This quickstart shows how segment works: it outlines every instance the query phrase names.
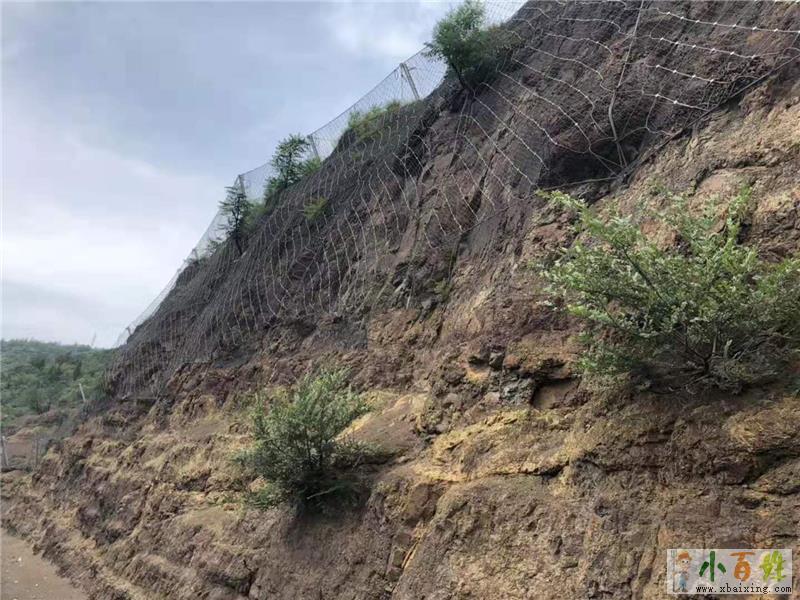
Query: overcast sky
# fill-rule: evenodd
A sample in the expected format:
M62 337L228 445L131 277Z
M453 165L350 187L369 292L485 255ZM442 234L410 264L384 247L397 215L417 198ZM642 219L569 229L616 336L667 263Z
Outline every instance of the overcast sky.
M450 8L449 2L229 3L6 3L2 4L3 195L2 246L2 337L89 343L96 333L98 346L109 346L165 285L204 231L225 189L237 174L266 162L278 140L293 132L309 133L340 113L426 42L435 21Z

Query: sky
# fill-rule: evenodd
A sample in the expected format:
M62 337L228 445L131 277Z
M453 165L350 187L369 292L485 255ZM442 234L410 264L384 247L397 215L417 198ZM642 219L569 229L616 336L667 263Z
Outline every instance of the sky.
M234 176L266 162L278 141L290 133L310 133L346 109L406 58L420 49L451 2L110 2L2 3L2 337L38 339L109 347L163 288L203 233Z

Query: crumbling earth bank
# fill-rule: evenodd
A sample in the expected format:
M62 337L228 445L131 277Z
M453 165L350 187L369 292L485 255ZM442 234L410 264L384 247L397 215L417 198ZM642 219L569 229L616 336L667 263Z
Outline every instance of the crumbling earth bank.
M541 304L541 284L530 265L568 242L566 217L532 196L528 207L486 221L461 241L447 286L419 301L383 304L359 321L334 316L313 322L288 320L275 323L248 351L213 362L182 365L157 397L135 397L116 402L50 451L36 473L3 475L3 523L27 538L97 599L394 599L663 598L667 547L796 547L800 529L800 400L783 387L748 390L744 395L657 396L625 388L594 389L574 377L577 324ZM368 392L374 411L354 426L357 437L382 443L394 453L386 463L375 466L371 496L361 511L315 518L296 518L287 512L242 510L234 499L248 483L230 464L231 455L247 443L247 421L239 393L254 386L286 384L311 365L327 360L351 366L356 384ZM746 234L765 256L783 256L800 250L800 88L796 71L788 70L727 105L669 143L624 182L610 189L589 186L600 210L636 211L641 203L663 203L662 187L689 194L691 207L751 184L756 202ZM415 262L416 268L439 274L441 255Z

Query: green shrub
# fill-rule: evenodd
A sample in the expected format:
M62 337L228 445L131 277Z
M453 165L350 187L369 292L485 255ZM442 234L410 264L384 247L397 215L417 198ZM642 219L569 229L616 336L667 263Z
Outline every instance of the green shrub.
M239 457L240 461L253 475L261 477L266 481L265 486L250 496L251 503L261 508L268 508L286 502L304 509L318 509L352 501L360 493L360 479L356 469L369 454L368 448L341 434L353 421L366 412L366 404L347 384L347 373L340 370L328 370L317 375L304 377L286 397L272 398L268 412L259 401L253 417L253 433L255 445Z
M299 179L301 179L316 172L320 168L322 164L322 160L317 156L313 156L304 160L300 163L299 174Z
M392 101L384 105L377 105L364 112L357 110L352 111L348 118L348 126L346 131L352 132L357 141L369 138L375 135L379 130L383 122L382 117L392 114L401 108L402 104L398 101Z
M466 0L463 4L449 12L434 28L433 41L427 44L426 56L444 60L458 79L463 89L473 92L478 84L488 81L497 73L503 62L513 49L509 34L498 27L485 27L485 5L479 0Z
M328 207L328 201L325 197L320 197L303 207L302 211L305 218L311 224L324 215Z
M630 217L614 216L606 221L594 215L585 204L559 192L548 197L578 214L575 231L583 235L545 272L552 293L565 302L568 310L588 323L587 350L580 364L589 373L611 374L629 371L645 382L665 384L666 389L714 387L732 391L776 376L800 346L800 257L796 256L773 263L760 259L756 247L741 245L739 239L750 193L747 189L729 203L726 220L721 225L710 204L702 216L692 216L682 198L670 195L670 206L666 211L648 214L668 226L676 236L677 244L665 249L643 234Z
M445 278L438 281L434 284L433 289L434 293L438 298L442 302L446 302L450 295L452 288L451 282L449 278Z

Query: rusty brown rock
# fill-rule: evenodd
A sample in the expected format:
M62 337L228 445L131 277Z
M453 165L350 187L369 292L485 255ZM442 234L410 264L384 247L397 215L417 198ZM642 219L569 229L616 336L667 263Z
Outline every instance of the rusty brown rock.
M75 434L52 447L35 474L3 473L3 523L21 533L96 599L295 599L320 598L417 600L567 598L662 599L667 547L794 547L800 538L800 446L797 397L779 386L750 390L745 395L657 396L626 388L597 390L581 383L574 371L579 324L537 301L542 284L534 270L521 267L569 243L565 216L554 213L544 200L532 197L511 212L478 223L461 242L447 301L423 309L395 299L352 322L345 318L277 323L235 361L186 366L174 373L159 401L147 406L121 400L81 425ZM373 412L353 427L354 437L389 445L394 459L370 467L371 494L363 508L331 518L306 518L285 510L240 510L238 502L251 482L231 466L230 457L249 443L246 413L235 405L237 396L255 384L286 385L312 365L332 360L350 367L355 385L373 394ZM643 202L663 202L651 192L656 183L691 195L691 205L750 181L755 205L747 237L768 257L800 251L800 84L795 76L766 82L670 142L612 191L600 186L582 188L601 211L615 209L631 215ZM439 150L420 171L420 214L407 214L408 228L397 241L396 263L411 273L407 289L428 284L447 264L443 256L414 257L415 235L437 208L436 188L469 181L470 170L455 167L453 157ZM431 123L430 144L442 151L460 123L456 115L444 113ZM506 163L487 145L487 197L495 193L491 175L510 177ZM498 143L509 153L516 148L509 135Z

